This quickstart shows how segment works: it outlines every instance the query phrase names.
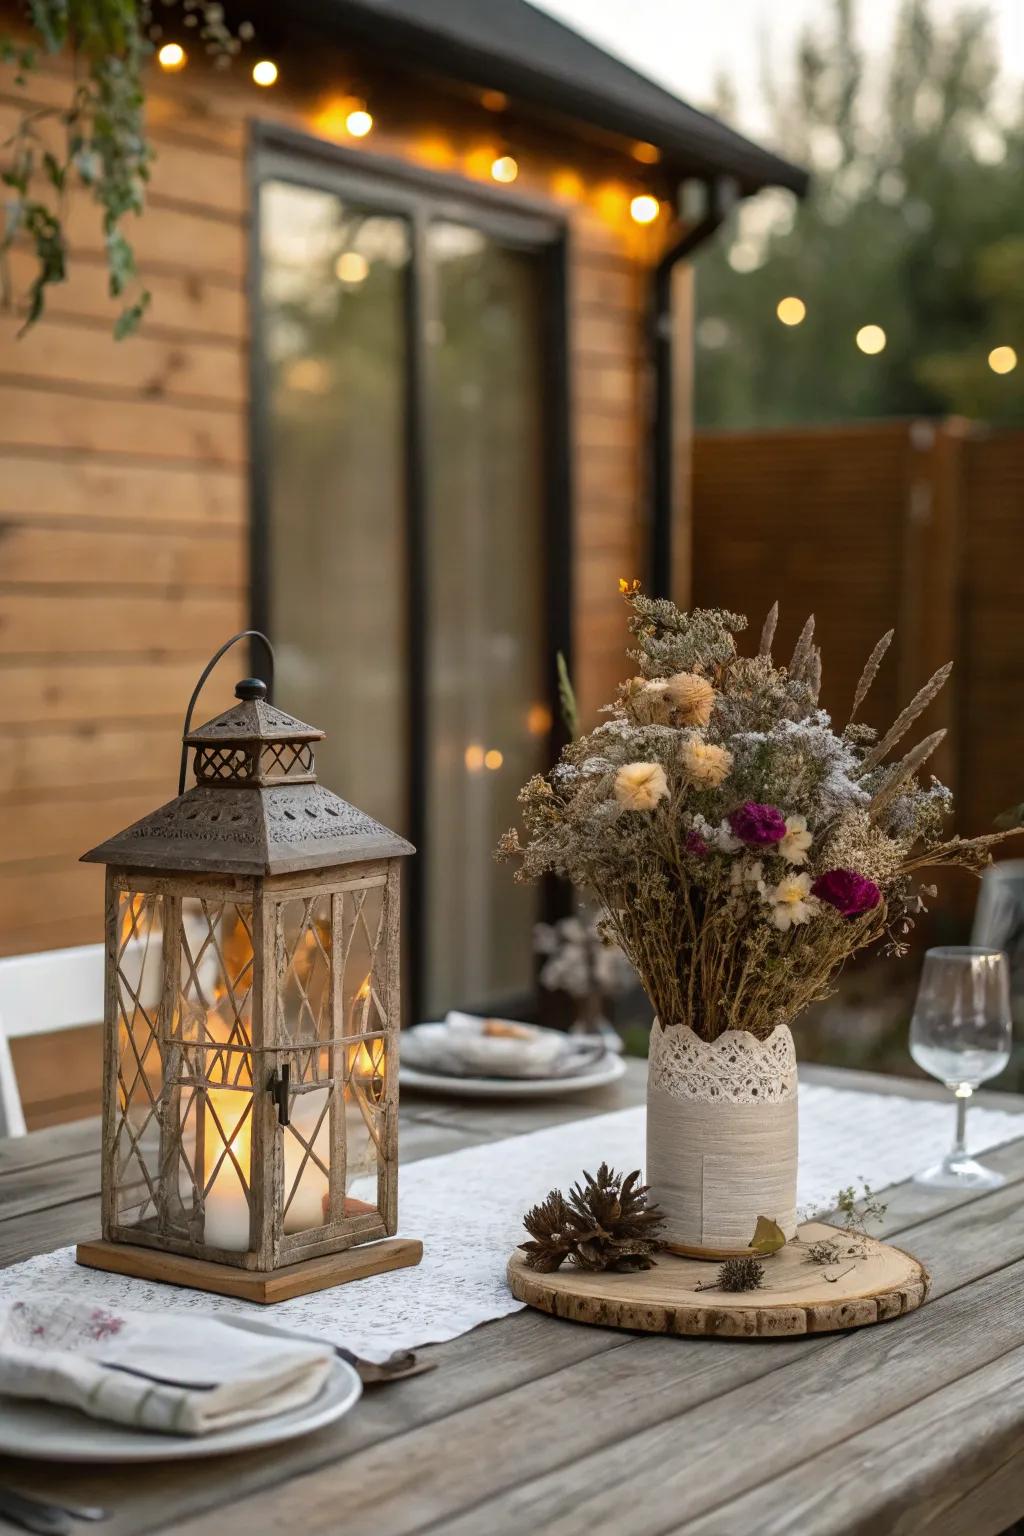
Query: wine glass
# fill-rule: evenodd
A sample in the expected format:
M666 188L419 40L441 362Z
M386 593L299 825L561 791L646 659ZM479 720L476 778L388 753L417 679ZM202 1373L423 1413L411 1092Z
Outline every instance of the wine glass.
M950 1153L938 1164L915 1175L916 1182L936 1187L982 1190L999 1188L1005 1177L968 1156L965 1137L967 1104L978 1085L1002 1072L1009 1062L1012 1042L1008 963L1004 952L977 946L944 946L927 950L910 1031L910 1052L916 1063L955 1092L957 1113L955 1139Z

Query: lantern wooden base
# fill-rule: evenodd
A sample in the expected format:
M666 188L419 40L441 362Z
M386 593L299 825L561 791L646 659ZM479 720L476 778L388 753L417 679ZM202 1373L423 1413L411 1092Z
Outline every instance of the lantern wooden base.
M313 1258L270 1272L251 1271L188 1256L102 1240L77 1244L76 1259L81 1265L134 1277L202 1290L264 1304L275 1303L384 1272L417 1265L422 1257L423 1245L419 1240L395 1238L357 1246L334 1254Z

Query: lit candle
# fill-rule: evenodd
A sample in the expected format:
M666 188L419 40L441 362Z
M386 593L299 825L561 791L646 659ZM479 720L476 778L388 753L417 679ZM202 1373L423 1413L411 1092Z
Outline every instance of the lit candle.
M327 1218L329 1187L328 1179L310 1155L298 1175L306 1151L296 1135L284 1133L284 1187L286 1200L291 1196L283 1220L284 1234L291 1234L322 1226ZM326 1105L328 1090L323 1088L294 1096L290 1121L307 1142L312 1142L313 1149L325 1166L329 1166L329 1115L325 1115L318 1131L317 1124ZM292 1193L297 1175L300 1180Z
M248 1182L250 1175L250 1136L251 1116L245 1113L252 1101L249 1092L228 1089L209 1089L204 1120L204 1152L207 1180L223 1152L224 1156L205 1198L204 1238L208 1245L229 1251L246 1251L250 1245L250 1211L245 1187L231 1156L224 1151L227 1141L231 1139L231 1149ZM217 1121L224 1132L222 1138Z

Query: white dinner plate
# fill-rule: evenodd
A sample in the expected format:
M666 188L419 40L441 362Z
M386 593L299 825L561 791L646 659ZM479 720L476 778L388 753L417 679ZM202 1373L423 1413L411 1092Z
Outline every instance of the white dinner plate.
M71 1407L40 1401L0 1396L0 1454L57 1462L90 1463L120 1463L203 1458L265 1447L313 1432L339 1419L354 1407L363 1389L357 1370L337 1356L318 1395L307 1404L272 1417L199 1436L183 1436L153 1432L90 1417ZM221 1315L218 1320L229 1324L233 1319Z
M567 1077L541 1078L511 1078L455 1076L427 1072L400 1064L399 1079L400 1087L459 1097L486 1098L518 1098L560 1096L579 1093L615 1082L624 1075L627 1066L623 1057L610 1053L596 1062L591 1070Z

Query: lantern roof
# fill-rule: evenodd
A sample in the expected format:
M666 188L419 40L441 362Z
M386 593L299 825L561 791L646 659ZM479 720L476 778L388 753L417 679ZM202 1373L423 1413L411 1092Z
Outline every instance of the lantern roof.
M83 861L173 872L216 873L264 876L407 855L415 851L410 843L316 782L312 743L324 738L324 731L295 719L267 701L265 684L256 679L245 679L236 686L237 705L183 737L184 747L194 749L195 785L83 855Z
M191 730L184 739L188 746L220 741L312 741L325 739L325 731L306 724L273 705L264 697L265 686L260 679L243 679L236 686L236 704L207 723Z

